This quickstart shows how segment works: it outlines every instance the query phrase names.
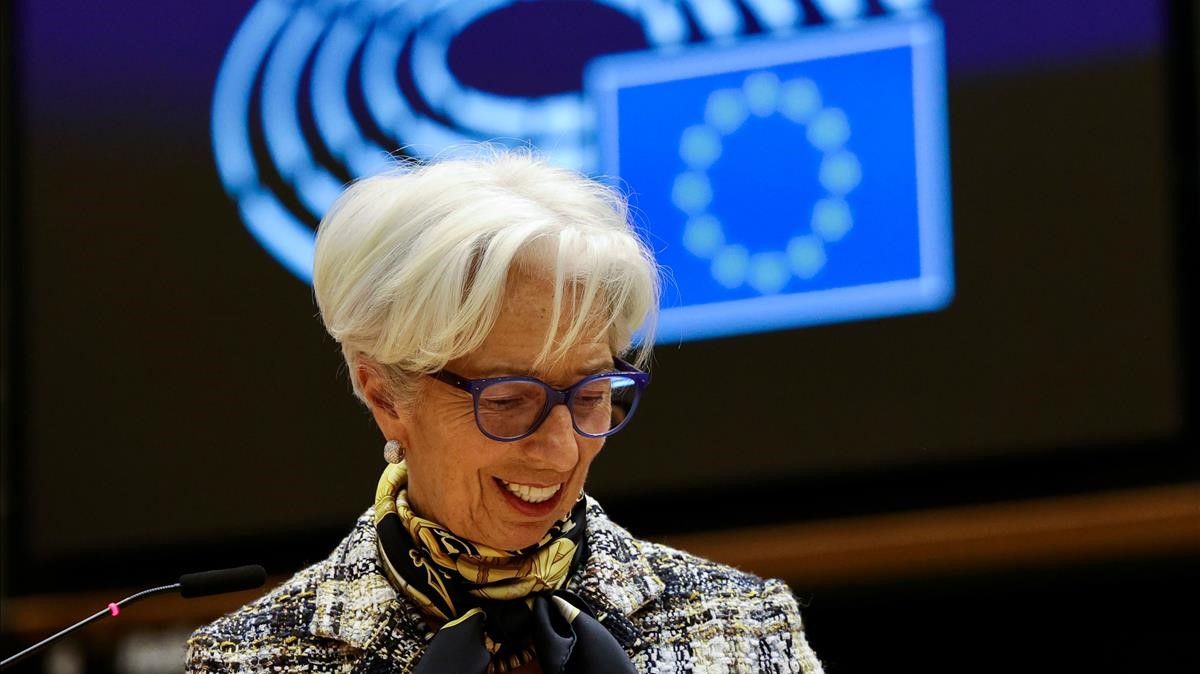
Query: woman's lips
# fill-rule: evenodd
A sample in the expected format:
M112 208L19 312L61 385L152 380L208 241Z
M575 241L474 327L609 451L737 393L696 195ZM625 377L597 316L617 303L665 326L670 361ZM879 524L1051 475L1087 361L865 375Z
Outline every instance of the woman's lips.
M507 503L515 510L523 515L536 518L543 518L554 512L562 498L563 484L554 485L547 487L539 487L517 483L509 483L498 478L494 478L497 488ZM541 498L546 499L539 502L532 502L526 498L534 500ZM550 489L554 489L552 494L546 495ZM518 497L514 490L523 495Z

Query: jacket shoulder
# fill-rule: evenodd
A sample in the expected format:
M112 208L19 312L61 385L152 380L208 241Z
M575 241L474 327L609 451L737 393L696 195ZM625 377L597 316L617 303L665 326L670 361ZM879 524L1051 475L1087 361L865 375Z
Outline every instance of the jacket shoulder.
M320 672L346 671L345 664L349 662L346 644L312 635L310 628L316 608L314 600L317 587L325 573L326 562L320 562L301 571L262 597L221 618L196 630L188 640L186 662L188 672L199 674L270 671L283 672L297 671Z
M771 632L800 626L800 616L797 603L789 587L781 580L767 579L654 542L639 541L639 546L664 585L664 590L658 601L663 607L680 613L677 617L685 620L695 614L711 621L715 618L721 627L726 629Z
M647 642L658 644L661 653L664 646L673 646L674 654L687 653L692 665L708 667L724 665L730 671L795 672L818 674L824 670L807 642L797 601L788 585L780 580L767 579L657 543L638 540L639 546L664 585L664 590L658 599L634 616Z

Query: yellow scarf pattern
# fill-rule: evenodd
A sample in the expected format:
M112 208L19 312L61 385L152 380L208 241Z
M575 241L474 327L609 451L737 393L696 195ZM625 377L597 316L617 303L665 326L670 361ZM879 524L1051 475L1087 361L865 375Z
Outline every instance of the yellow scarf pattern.
M395 550L381 550L387 571L394 584L405 591L427 613L443 621L451 621L466 614L471 599L505 601L524 598L540 592L561 589L565 583L583 533L574 516L583 507L581 499L572 515L555 524L536 545L523 551L507 551L464 540L437 523L419 516L410 507L407 498L408 469L406 463L388 464L377 486L374 510L376 528L389 516L396 516L411 540L406 559L390 559L388 552L396 556ZM409 569L396 569L395 564L411 564Z

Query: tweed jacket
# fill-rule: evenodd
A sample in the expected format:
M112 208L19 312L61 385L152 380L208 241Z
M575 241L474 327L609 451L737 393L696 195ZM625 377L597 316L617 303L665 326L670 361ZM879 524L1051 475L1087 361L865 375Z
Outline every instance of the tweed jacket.
M587 601L601 622L627 651L637 671L664 674L677 672L716 673L755 672L821 674L821 665L806 641L796 600L784 582L759 578L655 543L639 540L607 518L600 506L589 498L586 536L588 557L568 580L566 588ZM188 641L187 668L192 673L293 672L376 674L411 672L432 635L416 605L394 589L381 565L372 513L368 511L327 559L305 569L258 600L196 631Z

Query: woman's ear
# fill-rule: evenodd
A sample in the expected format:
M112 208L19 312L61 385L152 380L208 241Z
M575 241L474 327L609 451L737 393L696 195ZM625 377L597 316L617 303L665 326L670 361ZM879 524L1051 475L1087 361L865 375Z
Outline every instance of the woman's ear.
M376 368L370 365L359 363L355 369L355 374L359 388L367 402L373 414L383 414L397 418L396 407L383 376Z
M392 395L386 379L373 364L361 363L355 367L355 376L360 389L383 436L389 440L396 440L403 446L408 447L408 415L404 414Z

